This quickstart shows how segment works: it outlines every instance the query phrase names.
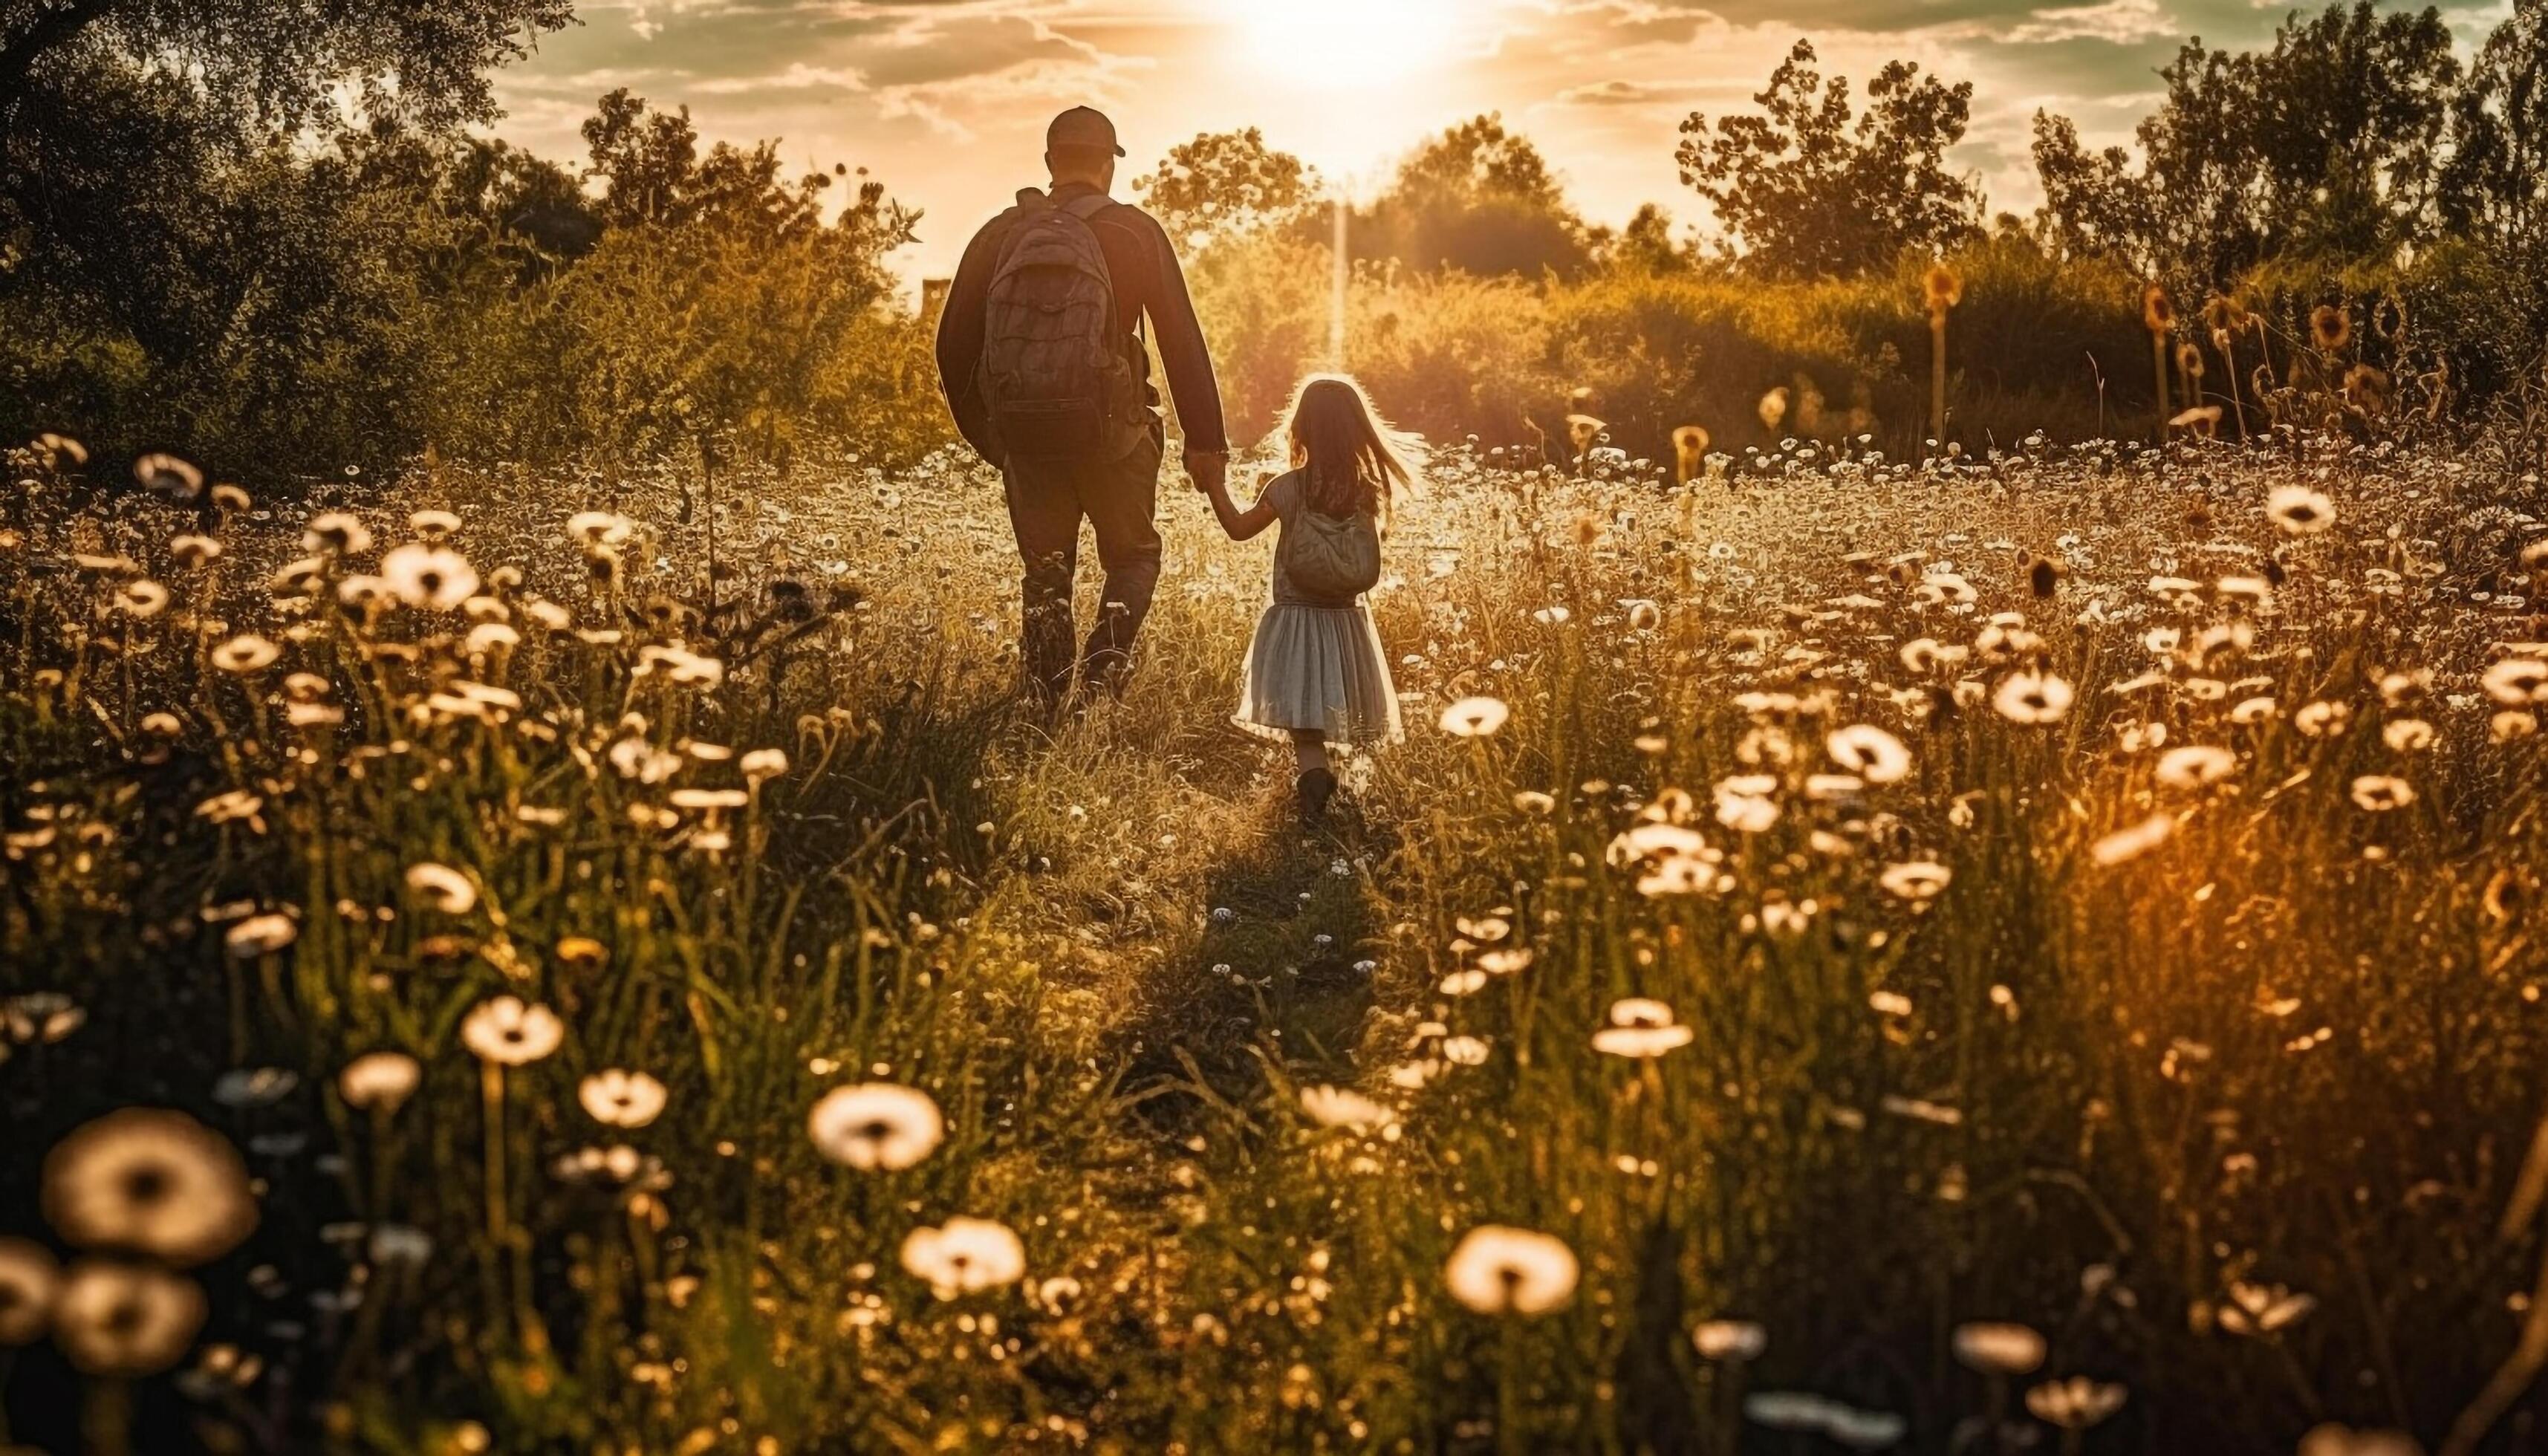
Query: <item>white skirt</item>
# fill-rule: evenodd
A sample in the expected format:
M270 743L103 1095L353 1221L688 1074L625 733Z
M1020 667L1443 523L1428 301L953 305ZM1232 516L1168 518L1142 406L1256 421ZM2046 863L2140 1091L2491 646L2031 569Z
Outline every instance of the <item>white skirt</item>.
M1319 731L1330 745L1367 745L1398 741L1404 735L1399 704L1382 644L1368 611L1360 604L1335 608L1277 602L1267 607L1256 627L1243 672L1240 704L1232 720L1244 730L1264 738L1287 741L1295 731Z

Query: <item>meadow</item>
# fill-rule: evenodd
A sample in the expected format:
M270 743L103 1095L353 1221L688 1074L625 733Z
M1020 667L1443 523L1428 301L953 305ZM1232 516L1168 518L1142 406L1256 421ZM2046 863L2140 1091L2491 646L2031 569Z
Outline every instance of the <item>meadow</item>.
M1830 439L1718 454L1699 480L1601 450L1571 471L1444 441L1397 521L1376 612L1408 702L1409 742L1351 764L1337 820L1299 828L1284 765L1226 723L1268 554L1219 540L1203 502L1162 482L1170 568L1126 700L1047 725L1015 697L1015 563L993 477L944 452L890 472L842 456L716 480L442 467L255 493L151 456L128 480L56 437L12 455L0 548L1 1354L8 1440L43 1451L2147 1451L2531 1450L2548 1336L2539 703L2548 698L2539 475L2528 450L2411 448L2279 430L2244 444L2012 441L1916 464Z

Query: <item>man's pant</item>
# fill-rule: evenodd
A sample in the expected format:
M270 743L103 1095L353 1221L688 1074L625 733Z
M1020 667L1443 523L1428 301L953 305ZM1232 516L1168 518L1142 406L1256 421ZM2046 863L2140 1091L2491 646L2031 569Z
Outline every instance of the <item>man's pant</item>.
M1081 518L1090 521L1106 577L1099 616L1079 655L1083 688L1120 691L1138 632L1150 607L1160 570L1162 543L1154 522L1158 473L1163 454L1162 431L1155 425L1148 440L1114 462L1010 461L1004 471L1007 504L1024 567L1024 658L1028 688L1050 701L1069 694L1073 681L1074 582Z

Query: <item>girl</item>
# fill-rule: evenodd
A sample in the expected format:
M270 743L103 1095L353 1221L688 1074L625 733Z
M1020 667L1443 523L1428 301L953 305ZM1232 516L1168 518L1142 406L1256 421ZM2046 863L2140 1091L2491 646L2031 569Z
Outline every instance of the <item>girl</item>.
M1379 637L1360 594L1378 580L1378 538L1393 489L1411 486L1411 474L1389 429L1377 419L1359 385L1343 377L1320 376L1304 383L1292 408L1289 433L1292 470L1271 482L1244 512L1235 507L1224 484L1208 489L1217 517L1232 540L1250 540L1279 519L1284 528L1274 563L1272 596L1250 643L1236 724L1253 735L1293 744L1299 760L1298 800L1304 820L1317 821L1337 786L1327 754L1329 744L1354 747L1397 741L1403 734L1398 699Z

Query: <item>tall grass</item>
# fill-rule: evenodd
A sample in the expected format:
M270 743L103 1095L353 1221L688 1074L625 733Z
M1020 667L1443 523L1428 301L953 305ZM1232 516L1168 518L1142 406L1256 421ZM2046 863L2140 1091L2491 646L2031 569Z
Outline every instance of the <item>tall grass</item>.
M2323 1420L2440 1434L2511 1349L2541 1244L2513 1190L2540 1107L2531 910L2541 890L2529 499L2445 457L2314 443L2305 457L2047 446L1918 470L1801 445L1674 490L1594 458L1572 479L1446 448L1400 521L1376 608L1416 727L1408 745L1347 766L1347 811L1325 832L1290 824L1280 767L1225 723L1268 563L1169 498L1170 570L1128 699L1047 730L1012 701L1015 566L993 482L942 455L895 476L854 465L737 478L710 502L724 575L670 478L598 500L538 477L447 471L284 508L153 471L173 501L30 450L12 473L0 691L10 1146L0 1227L70 1262L176 1263L148 1239L103 1245L60 1226L44 1152L115 1106L181 1107L245 1153L262 1222L237 1248L172 1274L212 1293L203 1335L116 1373L56 1310L9 1370L6 1411L19 1441L384 1449L1735 1449L1791 1421L1923 1447L2271 1450ZM908 1168L865 1171L824 1155L807 1118L828 1089L875 1081L927 1094L946 1136ZM1445 1281L1481 1225L1554 1236L1577 1264L1547 1314L1478 1314L1503 1284ZM963 1217L1015 1230L1024 1272L977 1288L905 1240ZM509 1064L467 1022L506 994L558 1014L556 1049ZM1473 312L1403 314L1401 349L1509 347L1482 285ZM350 1100L339 1073L383 1048L415 1057L421 1084L395 1111ZM579 1093L612 1067L661 1081L662 1117L613 1128ZM2054 1432L2037 1385L2080 1373L2124 1403L2097 1425ZM444 537L481 582L444 610L406 557L389 549ZM2040 1332L2041 1369L1958 1354L1957 1329L1987 1320ZM1387 294L1354 326L1386 337Z

